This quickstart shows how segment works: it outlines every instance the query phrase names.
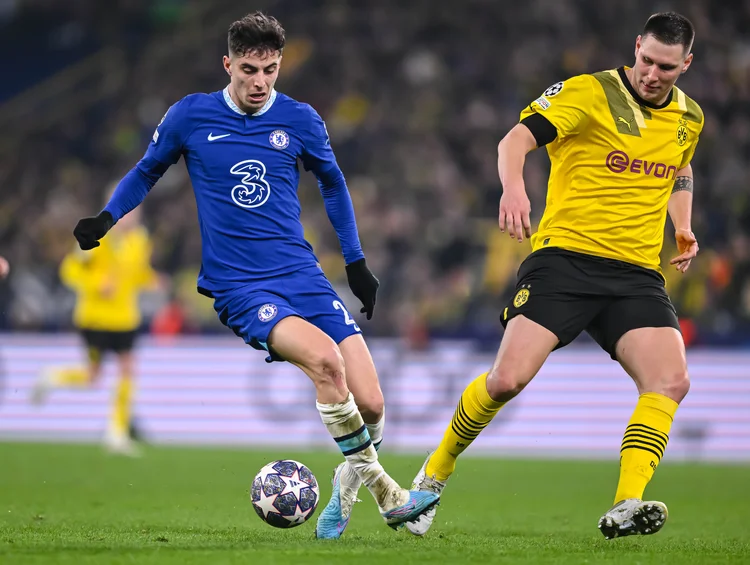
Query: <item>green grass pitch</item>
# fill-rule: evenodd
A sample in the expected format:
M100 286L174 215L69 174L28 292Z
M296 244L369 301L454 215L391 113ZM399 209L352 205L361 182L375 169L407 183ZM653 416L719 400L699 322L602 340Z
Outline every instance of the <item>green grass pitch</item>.
M616 462L527 461L465 457L444 494L434 528L425 538L417 539L404 530L395 532L384 525L371 498L361 490L362 503L356 505L348 531L340 541L314 541L314 520L292 530L276 530L263 523L253 512L247 495L251 479L262 464L277 458L296 458L310 467L321 482L322 499L318 512L329 498L331 469L339 460L335 453L150 447L143 459L129 460L106 455L95 445L0 444L0 563L11 565L42 564L244 564L346 563L399 565L416 563L485 564L691 564L750 563L750 467L663 463L646 494L667 502L671 518L659 535L605 541L596 528L597 518L611 505L617 474ZM382 459L390 474L408 486L423 458L384 453Z

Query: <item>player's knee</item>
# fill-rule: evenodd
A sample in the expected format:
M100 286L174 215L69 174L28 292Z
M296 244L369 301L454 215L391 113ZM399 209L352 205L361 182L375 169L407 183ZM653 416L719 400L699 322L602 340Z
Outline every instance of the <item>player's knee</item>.
M519 394L529 382L515 367L511 367L506 364L501 364L492 369L488 375L487 380L487 389L490 397L497 402L507 402Z
M381 391L377 389L377 391L363 395L359 395L354 399L362 416L364 421L371 424L378 422L382 417L384 410L384 399Z
M345 365L343 357L337 345L332 343L331 346L323 348L316 353L310 363L310 370L314 380L321 383L326 382L336 382L344 380Z
M664 381L662 394L674 400L678 403L682 401L689 391L690 387L690 382L687 370L683 368L672 373L670 377Z

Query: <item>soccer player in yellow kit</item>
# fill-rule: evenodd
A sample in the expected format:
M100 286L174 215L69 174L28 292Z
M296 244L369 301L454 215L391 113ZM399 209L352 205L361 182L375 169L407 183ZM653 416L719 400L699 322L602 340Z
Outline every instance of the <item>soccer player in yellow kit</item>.
M147 231L139 222L138 214L131 213L120 221L101 241L101 245L89 252L73 251L64 258L60 268L61 280L76 293L76 304L74 312L74 324L81 334L88 350L88 362L85 366L48 369L44 371L33 392L33 402L42 403L50 389L58 387L87 387L97 380L101 372L103 355L109 351L116 355L119 368L119 376L113 400L111 415L105 435L105 444L111 452L135 456L138 452L129 435L131 406L133 393L134 357L132 352L141 318L138 300L143 289L156 288L158 279L150 264L151 244Z
M690 164L705 120L700 107L673 84L691 65L694 28L687 18L672 12L653 15L636 41L634 66L577 76L551 86L522 112L520 121L498 145L498 169L504 189L499 210L500 228L519 240L530 236L530 206L522 176L526 153L546 145L551 164L546 208L537 233L531 239L533 251L520 266L515 296L501 314L506 331L493 367L466 387L438 449L428 457L414 481L414 489L442 492L455 467L457 458L508 401L517 395L535 376L551 352L570 342L584 330L634 379L640 395L621 444L619 481L612 508L599 519L599 528L607 539L636 534L652 534L663 528L668 510L662 502L642 500L644 490L663 456L674 415L689 388L685 349L674 307L669 300L659 265L667 212L671 218L680 255L670 263L684 273L699 249L691 228L693 176ZM415 535L424 535L434 520L435 508L406 526Z

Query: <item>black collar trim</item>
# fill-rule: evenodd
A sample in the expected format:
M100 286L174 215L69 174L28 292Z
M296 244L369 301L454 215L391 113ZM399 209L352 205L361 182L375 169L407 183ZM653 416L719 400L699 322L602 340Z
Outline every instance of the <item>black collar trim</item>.
M622 82L629 93L639 105L654 109L662 109L667 107L672 102L674 89L671 89L667 98L661 105L657 105L641 98L631 84L625 72L625 67L621 67L616 70Z

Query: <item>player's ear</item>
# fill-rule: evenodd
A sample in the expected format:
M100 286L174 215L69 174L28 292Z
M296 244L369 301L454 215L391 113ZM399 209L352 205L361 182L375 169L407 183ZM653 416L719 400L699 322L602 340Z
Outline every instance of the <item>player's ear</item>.
M681 72L684 73L687 71L691 64L693 59L693 54L689 53L685 60L683 64L683 67Z
M231 64L231 60L229 56L225 55L224 57L223 55L223 66L228 75L230 76L232 75L230 66Z
M641 47L642 36L638 35L636 39L634 53L637 60L638 53Z

